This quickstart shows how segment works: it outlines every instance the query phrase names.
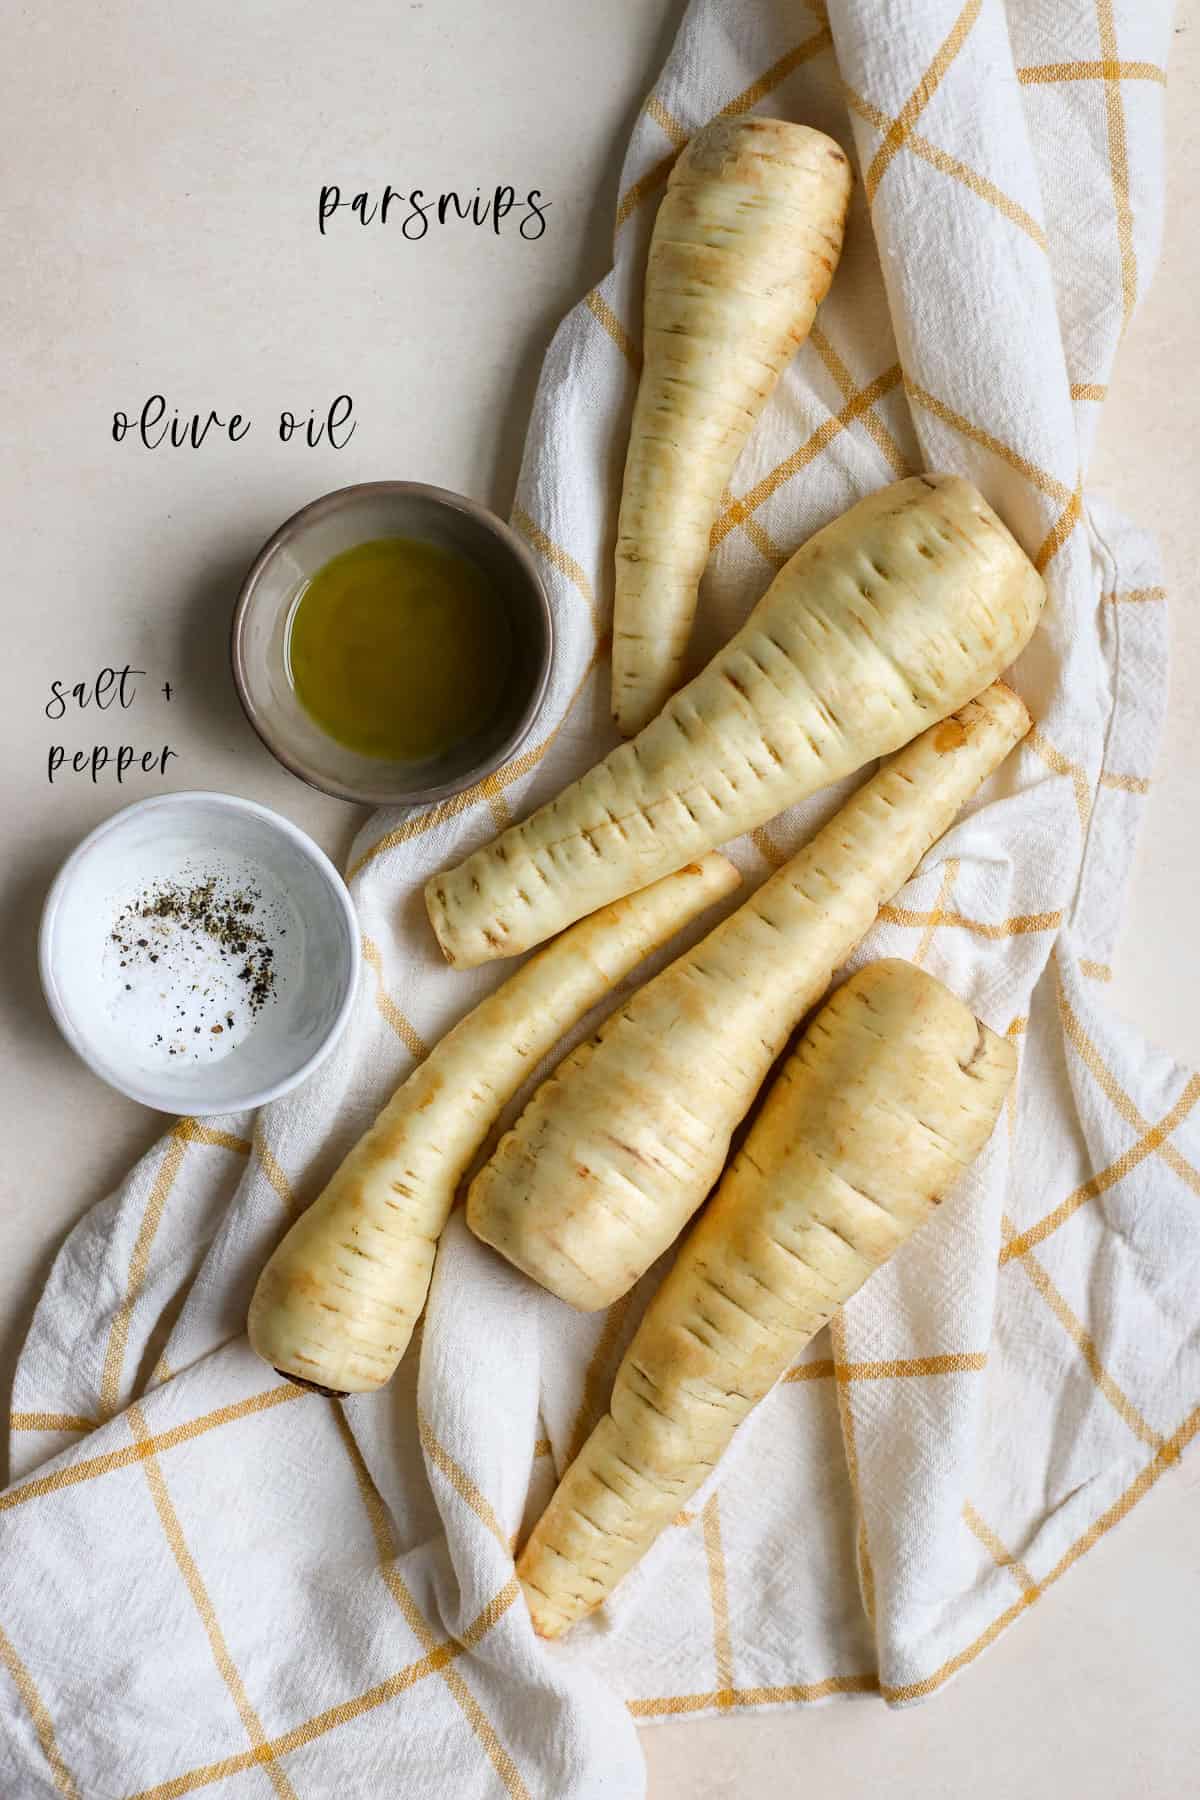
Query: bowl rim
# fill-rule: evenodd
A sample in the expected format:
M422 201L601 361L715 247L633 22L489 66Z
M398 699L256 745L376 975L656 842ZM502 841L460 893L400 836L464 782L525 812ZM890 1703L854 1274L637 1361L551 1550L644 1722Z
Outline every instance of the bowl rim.
M231 621L229 650L234 686L244 714L259 740L279 763L308 786L341 799L373 808L425 804L450 798L486 780L511 759L527 739L544 701L557 649L553 612L535 559L529 546L507 522L485 505L455 491L419 482L389 479L350 484L318 496L285 519L256 553L240 586ZM302 525L366 496L383 494L424 499L466 515L489 531L517 562L540 608L547 646L528 700L509 735L490 756L455 780L397 791L386 798L330 778L318 778L283 747L271 731L249 691L244 643L245 621L265 565Z
M187 789L148 796L120 808L86 834L64 860L51 883L42 906L38 935L38 972L48 1010L65 1042L90 1071L114 1090L154 1110L177 1116L215 1116L254 1109L291 1091L324 1062L342 1036L351 1015L360 980L362 964L361 927L348 886L329 857L308 833L283 815L255 801L217 790ZM350 953L343 993L325 1035L307 1060L290 1074L231 1100L207 1101L195 1096L184 1115L157 1089L130 1076L96 1051L75 1025L62 996L69 990L59 978L53 949L55 927L63 899L81 866L100 841L120 830L134 815L197 802L216 803L219 809L245 815L285 836L316 869L334 900L347 932Z

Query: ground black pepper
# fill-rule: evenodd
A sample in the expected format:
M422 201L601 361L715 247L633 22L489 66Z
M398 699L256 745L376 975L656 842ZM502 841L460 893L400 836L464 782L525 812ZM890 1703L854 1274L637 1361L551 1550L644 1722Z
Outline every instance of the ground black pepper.
M211 954L214 949L243 987L246 1005L253 1018L276 996L275 952L253 916L263 895L252 886L233 887L216 875L206 874L192 883L160 881L143 890L116 919L110 936L119 953L121 969L157 963L163 947L162 930L173 928L186 932ZM235 1027L234 1014L218 1003L218 1019L207 1028L214 1038ZM147 933L147 926L160 926L156 939ZM212 998L211 989L205 987L200 1001ZM199 1035L202 1027L194 1024L193 1035ZM162 1034L155 1034L155 1043L162 1043Z

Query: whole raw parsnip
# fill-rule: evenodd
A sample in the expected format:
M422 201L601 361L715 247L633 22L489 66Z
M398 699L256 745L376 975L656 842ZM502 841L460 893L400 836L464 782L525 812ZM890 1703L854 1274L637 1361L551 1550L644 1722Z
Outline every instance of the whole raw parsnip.
M674 165L654 226L645 280L643 365L631 427L618 528L613 647L613 712L623 736L633 735L657 713L680 682L714 517L742 446L790 357L806 339L839 259L851 181L849 161L836 143L819 131L774 118L717 119L694 136Z
M517 1563L537 1632L552 1638L601 1604L703 1483L739 1425L813 1336L925 1219L990 1136L1015 1070L1015 1047L979 1022L967 1006L931 976L907 963L886 960L861 969L827 1002L774 1084L749 1136L655 1297L618 1370L609 1410L568 1469Z
M659 717L530 817L426 886L426 905L447 961L463 967L530 948L574 920L757 825L818 789L897 748L983 690L1015 658L1033 632L1044 598L1044 583L1016 541L974 487L958 477L924 475L879 490L811 538L784 567L741 629L700 675L670 699Z
M725 1161L732 1135L790 1034L892 896L975 791L1029 728L1028 713L1010 689L999 683L894 755L784 867L706 936L637 992L546 1078L470 1186L467 1214L470 1230L559 1297L584 1311L604 1307L625 1292L673 1241L709 1192Z
M323 1192L290 1230L265 1266L252 1299L247 1329L253 1349L280 1372L304 1384L340 1393L368 1391L387 1382L403 1354L425 1302L438 1240L461 1180L508 1101L557 1040L644 958L702 910L738 886L738 872L724 857L714 854L582 922L531 959L451 1030L411 1074L340 1166Z

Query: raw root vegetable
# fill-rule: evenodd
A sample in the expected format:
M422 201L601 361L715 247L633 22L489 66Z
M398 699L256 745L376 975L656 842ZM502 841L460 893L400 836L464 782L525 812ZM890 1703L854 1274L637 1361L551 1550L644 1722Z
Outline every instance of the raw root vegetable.
M644 299L644 362L632 421L618 529L613 648L613 712L623 736L641 729L680 684L714 517L743 444L791 355L805 342L840 255L851 177L848 159L836 143L819 131L771 118L717 119L691 139L672 171L650 243Z
M599 1309L625 1293L680 1232L721 1173L732 1135L795 1026L826 989L832 974L966 802L1030 727L1028 713L1012 691L998 683L953 716L930 729L887 762L807 845L738 909L613 1013L595 1038L576 1047L541 1086L471 1185L466 1219L473 1232L559 1297L582 1310Z
M696 679L670 699L659 717L547 805L426 887L428 911L448 962L465 967L527 949L587 913L773 817L781 810L899 746L982 691L1017 655L1033 632L1044 598L1044 584L1015 540L973 486L958 477L923 475L872 494L808 541L786 564L744 626Z
M601 1604L707 1478L742 1420L788 1369L804 1345L922 1223L990 1136L1015 1070L1015 1047L978 1021L967 1006L932 977L907 962L869 964L850 979L821 1011L771 1089L761 1114L656 1296L618 1370L609 1409L567 1471L519 1560L518 1571L538 1633L553 1638Z
M640 962L694 916L738 886L739 876L727 859L714 854L583 922L527 962L446 1035L401 1087L272 1255L258 1282L247 1321L251 1345L274 1368L304 1385L338 1393L370 1391L386 1384L403 1354L426 1299L437 1242L461 1180L508 1101L556 1041Z

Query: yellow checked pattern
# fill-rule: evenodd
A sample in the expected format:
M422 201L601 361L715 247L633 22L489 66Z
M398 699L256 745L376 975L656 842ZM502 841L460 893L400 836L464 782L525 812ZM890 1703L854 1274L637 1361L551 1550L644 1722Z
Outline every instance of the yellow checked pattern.
M513 520L540 559L556 613L560 650L545 710L528 747L479 787L422 812L373 819L350 860L366 955L354 1028L306 1090L251 1117L179 1122L69 1240L53 1270L18 1371L11 1423L13 1485L0 1498L0 1794L314 1796L348 1792L572 1799L643 1792L636 1721L873 1692L898 1705L934 1693L1052 1587L1174 1464L1200 1427L1200 1354L1184 1271L1200 1257L1200 1080L1134 1039L1105 1009L1130 849L1154 769L1166 671L1164 590L1151 546L1086 493L1088 456L1120 337L1148 282L1161 220L1161 130L1170 9L1159 0L1100 0L1064 9L1035 0L930 0L881 13L869 0L696 0L634 130L616 207L613 271L564 321L547 355ZM758 108L822 127L847 146L858 172L844 261L809 342L787 373L722 500L694 652L699 661L730 632L796 543L865 492L919 466L965 471L986 491L1048 576L1050 608L1015 676L1037 726L1000 778L881 914L862 956L907 955L943 977L1021 1047L1020 1081L984 1159L935 1221L805 1354L604 1614L552 1657L532 1638L511 1551L598 1414L655 1276L603 1316L580 1318L526 1283L450 1221L424 1325L388 1393L341 1406L277 1383L240 1338L249 1291L269 1249L412 1063L504 970L447 975L423 918L421 883L586 767L607 744L611 549L625 433L639 364L641 269L655 206L676 156L705 120ZM779 864L840 796L827 793L733 849L752 881Z

